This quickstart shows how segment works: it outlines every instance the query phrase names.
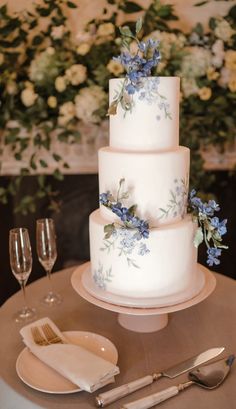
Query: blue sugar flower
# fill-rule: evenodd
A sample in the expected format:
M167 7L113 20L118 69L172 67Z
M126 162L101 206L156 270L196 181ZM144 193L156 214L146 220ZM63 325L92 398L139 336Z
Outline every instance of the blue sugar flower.
M221 249L213 247L214 248L208 248L207 252L208 256L207 263L209 266L218 265L220 264L220 260L217 258L221 256Z
M101 204L106 205L108 203L109 199L110 192L109 191L105 193L101 193L99 197L99 200Z
M221 210L220 209L219 205L214 201L216 200L209 200L208 205L208 206L212 208L212 210L217 211Z
M146 221L142 220L140 220L140 224L138 228L138 229L140 233L143 238L148 238L149 236L149 225Z
M129 220L131 228L138 228L140 225L140 220L139 218L135 216L131 216L130 220Z
M120 216L119 216L122 221L125 222L129 221L130 220L130 216L129 211L126 207L122 207L121 210Z
M160 41L152 39L153 38L150 38L147 43L148 45L148 47L152 48L156 48L158 45L159 47Z
M119 218L122 214L122 204L119 202L115 203L114 202L111 206L111 208L112 212L116 214Z
M196 197L196 190L194 189L192 189L189 195L190 199L191 200L195 195ZM176 179L174 181L176 184L178 180Z
M203 214L204 214L207 216L213 216L215 211L219 211L220 209L219 205L213 200L210 200L204 204L200 198L195 196L196 195L196 191L195 190L191 190L189 198L190 198L190 203L195 210L197 210Z
M220 209L219 205L213 200L209 200L208 203L204 203L203 206L202 212L207 215L209 216L213 216L215 211L219 211Z
M219 205L213 200L203 203L200 198L196 197L196 190L191 190L189 197L189 203L195 213L197 213L198 223L202 231L207 248L207 264L210 266L217 265L221 264L219 258L222 252L221 248L227 248L227 246L221 246L220 243L222 239L221 238L227 231L226 225L228 221L225 219L220 221L218 217L214 216L215 212L220 210ZM212 239L214 247L210 247L209 243Z
M217 217L213 217L211 220L211 226L212 226L216 229L220 236L222 236L227 233L227 227L226 229L227 219L224 219L224 220L220 222L219 218Z
M136 91L136 89L133 84L129 83L125 88L129 95L133 95Z
M133 84L137 83L143 75L142 74L140 71L131 71L131 72L127 74L129 78L132 83Z

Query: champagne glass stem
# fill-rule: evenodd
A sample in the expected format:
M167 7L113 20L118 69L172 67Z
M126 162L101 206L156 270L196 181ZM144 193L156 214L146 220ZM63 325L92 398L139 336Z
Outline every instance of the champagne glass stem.
M26 311L28 307L27 306L26 290L26 283L23 279L21 282L20 280L20 284L23 296L23 303L24 301L23 310L25 310Z
M52 292L53 287L52 283L52 279L51 275L52 277L51 271L52 273L52 268L48 269L47 268L46 272L49 282L50 292Z

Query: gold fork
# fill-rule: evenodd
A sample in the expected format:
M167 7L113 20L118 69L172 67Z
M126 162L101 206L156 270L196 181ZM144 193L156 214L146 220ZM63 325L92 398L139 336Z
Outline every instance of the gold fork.
M31 331L34 342L38 345L42 346L49 345L49 343L43 336L40 332L38 327L31 327Z
M63 341L56 333L49 324L43 324L42 327L43 332L49 344L50 343L63 343Z

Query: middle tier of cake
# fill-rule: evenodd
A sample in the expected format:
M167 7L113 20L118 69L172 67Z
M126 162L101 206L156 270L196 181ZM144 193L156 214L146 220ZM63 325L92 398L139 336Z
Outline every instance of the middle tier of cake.
M138 204L137 213L140 218L147 220L151 226L156 227L160 225L172 223L182 219L186 212L186 206L188 195L190 152L188 148L184 147L180 147L173 151L159 152L137 152L123 151L106 147L99 150L99 190L101 194L108 191L116 198L120 179L125 179L125 189L129 195L127 199L122 203L127 207ZM116 221L116 216L103 206L101 206L101 213L105 219Z

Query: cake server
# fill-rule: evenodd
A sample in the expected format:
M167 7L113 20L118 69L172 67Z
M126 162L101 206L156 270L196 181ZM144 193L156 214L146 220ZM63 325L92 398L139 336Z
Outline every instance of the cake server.
M195 384L199 386L209 390L214 389L221 385L229 373L232 365L236 356L230 355L229 357L201 367L193 371L188 374L189 381L182 383L177 386L172 386L166 389L148 396L132 402L123 405L121 409L147 409L151 408L168 399L178 394L178 393Z
M106 392L102 393L97 396L95 400L97 407L104 407L109 404L123 397L128 395L133 392L153 383L155 381L163 377L174 378L216 357L224 351L225 347L218 347L209 349L199 354L164 371L143 377L135 380L131 382L118 387L112 389Z

